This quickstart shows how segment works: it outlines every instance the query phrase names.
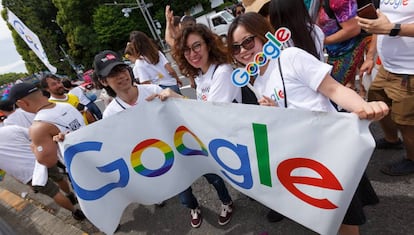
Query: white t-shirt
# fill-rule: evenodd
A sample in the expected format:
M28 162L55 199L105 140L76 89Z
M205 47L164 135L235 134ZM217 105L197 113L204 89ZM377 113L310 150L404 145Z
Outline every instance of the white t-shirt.
M85 106L91 102L92 101L88 99L84 93L84 90L80 87L78 86L73 88L67 93L72 94L78 97L79 101L82 105L86 105Z
M4 170L9 174L21 182L27 184L32 178L34 168L35 164L35 157L31 150L30 146L31 142L29 138L28 130L27 128L15 125L8 125L0 128L0 169Z
M330 73L332 66L320 61L312 55L298 48L292 47L282 50L280 59L287 97L287 108L302 109L316 111L336 111L328 98L317 91L319 86L327 74ZM260 94L272 98L280 107L284 107L284 98L283 85L279 70L278 59L274 59L270 61L265 74L256 78L254 83L254 87Z
M393 37L386 35L377 35L377 47L379 56L385 69L390 72L400 74L414 74L414 68L413 64L414 58L414 37L405 37L397 36ZM407 1L407 4L402 4L402 1L380 1L380 11L385 14L392 23L406 23L404 24L414 23L414 1Z
M159 61L156 65L148 63L145 59L141 58L137 59L133 69L134 75L135 78L139 78L139 81L142 83L150 80L152 84L167 86L177 85L176 79L170 75L165 67L169 62L165 56L165 55L158 51L159 57Z
M34 121L40 121L49 123L53 124L63 133L74 131L80 128L85 125L84 119L81 113L75 108L71 105L67 103L55 103L56 105L55 107L48 109L42 109L35 115Z
M28 128L30 127L34 119L35 115L34 113L30 113L25 111L20 108L18 108L4 120L4 125L15 125Z
M195 79L196 84L197 86L196 90L197 100L208 101L223 102L230 103L235 100L240 103L241 101L241 89L233 84L231 80L231 75L234 69L228 64L222 64L218 66L214 64L211 64L208 70L205 74L200 73Z
M147 102L145 99L149 96L158 93L162 92L162 88L157 85L151 84L144 84L142 85L135 85L138 90L138 96L137 100L135 104L131 105L125 102L121 99L118 96L113 99L106 108L103 113L103 118L105 118L111 116L115 114L131 107L139 104L143 102Z

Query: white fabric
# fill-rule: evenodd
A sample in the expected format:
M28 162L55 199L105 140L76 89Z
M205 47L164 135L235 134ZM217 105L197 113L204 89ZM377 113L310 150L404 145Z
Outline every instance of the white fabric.
M90 100L89 100L86 96L84 92L86 92L79 86L72 88L69 92L69 94L72 94L78 97L80 103L86 106L88 104L92 101Z
M10 125L8 126L4 126L0 128L0 169L2 169L22 183L27 184L31 180L35 164L35 157L31 150L30 146L31 142L28 133L28 129L20 126L14 125Z
M84 120L81 113L71 105L67 103L55 103L56 105L55 107L48 109L42 109L35 115L34 121L38 121L47 122L55 125L60 131L60 132L65 133L76 130L85 125Z
M4 125L15 125L24 127L29 128L34 120L35 114L31 113L25 111L20 108L18 108L4 120Z
M241 101L241 89L233 85L231 79L231 75L234 69L228 64L222 64L218 66L215 64L211 64L208 70L205 74L200 73L195 79L196 84L197 86L196 90L197 100L207 101L222 102L232 102L235 100L240 103Z
M167 86L177 85L176 79L170 75L165 67L169 62L163 53L158 52L159 56L159 62L155 65L147 62L144 58L140 58L136 60L133 70L135 78L139 78L139 81L142 83L150 80L152 84Z
M81 113L75 108L71 105L67 103L56 103L55 107L48 109L42 109L35 115L34 121L46 122L54 125L58 128L61 133L66 133L74 131L86 125L83 117ZM61 152L58 150L58 157L63 164L65 163Z
M67 150L65 159L72 159L68 167L81 209L92 223L107 234L113 234L125 209L133 202L149 205L171 198L186 189L197 179L208 172L219 175L234 189L254 199L260 203L321 234L336 234L366 166L375 147L375 142L369 131L369 120L359 120L357 115L350 113L328 112L311 112L304 110L282 109L259 106L228 103L204 102L186 99L169 99L163 102L156 100L138 105L67 135L64 142L58 144Z
M327 74L330 73L332 66L318 60L310 54L298 48L292 47L283 50L281 53L280 59L287 97L287 104L288 108L312 110L313 111L335 111L335 110L328 98L317 91L319 86ZM260 94L271 98L278 103L279 107L284 107L284 99L282 78L281 78L277 59L275 59L270 61L265 74L255 79L254 87Z
M48 178L48 171L47 167L41 164L36 160L35 159L35 164L33 172L32 181L32 186L45 186L47 182Z
M124 110L141 103L146 102L148 101L144 100L149 96L158 93L162 92L162 88L157 85L151 84L144 84L142 85L136 85L136 86L138 90L138 96L137 100L135 104L131 105L125 102L121 99L118 96L113 99L106 108L103 113L103 118L105 118L113 115Z
M385 35L378 35L377 44L378 53L385 69L390 72L400 74L414 74L414 68L413 64L414 58L414 37L399 37L401 36L392 37ZM407 1L407 4L402 4L402 1L380 1L380 9L388 18L393 23L399 23L403 24L414 23L414 1Z

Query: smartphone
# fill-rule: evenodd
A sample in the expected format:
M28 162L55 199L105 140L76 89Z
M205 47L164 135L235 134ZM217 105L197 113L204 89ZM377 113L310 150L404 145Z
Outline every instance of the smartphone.
M374 7L373 3L370 3L362 7L357 10L357 15L362 18L373 19L378 19L375 6Z

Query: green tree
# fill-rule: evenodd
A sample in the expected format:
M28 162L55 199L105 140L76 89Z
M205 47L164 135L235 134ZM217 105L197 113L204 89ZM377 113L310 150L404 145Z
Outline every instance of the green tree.
M42 43L43 48L48 57L49 61L52 65L58 65L61 57L58 50L56 50L59 36L56 33L54 28L50 27L51 23L51 19L55 17L57 10L50 1L23 0L3 0L2 3L4 7L10 9L27 27L37 35ZM26 63L26 68L30 73L37 72L40 70L46 70L46 68L33 51L32 52L25 42L12 27L8 25L11 30L15 45L18 52ZM7 12L5 8L2 13L3 19L7 20Z
M16 80L24 78L28 76L28 74L24 73L7 73L5 74L0 74L0 86L16 81Z

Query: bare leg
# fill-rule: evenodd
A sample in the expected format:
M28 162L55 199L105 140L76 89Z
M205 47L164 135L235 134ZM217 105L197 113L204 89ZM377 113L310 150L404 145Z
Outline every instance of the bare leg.
M361 234L359 232L359 226L357 225L349 225L341 224L340 228L338 232L339 235L357 235Z
M394 121L391 119L391 115L389 114L378 122L380 123L380 124L384 133L384 137L386 141L394 143L398 141L399 140L398 133L398 128Z
M414 126L410 126L406 125L402 126L403 125L398 125L398 126L401 131L402 136L404 141L404 145L406 150L407 156L407 158L413 161L414 161Z
M64 191L64 192L68 194L71 193L71 190L68 182L65 177L63 180L56 182L59 186L60 189Z
M66 197L60 192L58 192L53 198L56 203L62 207L72 212L76 211L75 210L75 208L67 197Z

